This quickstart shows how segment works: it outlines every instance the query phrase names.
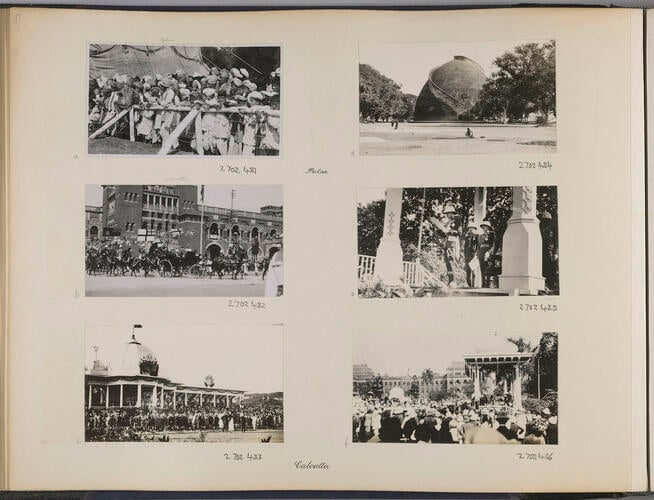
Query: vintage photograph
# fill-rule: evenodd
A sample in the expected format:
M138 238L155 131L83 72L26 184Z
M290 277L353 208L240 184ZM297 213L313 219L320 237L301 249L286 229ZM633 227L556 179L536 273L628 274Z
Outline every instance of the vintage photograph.
M201 46L90 44L89 49L88 127L88 153L116 155L161 155L278 156L280 152L280 86L281 74L279 46Z
M284 430L283 395L283 331L281 326L223 327L136 325L88 326L85 332L86 355L84 371L85 417L85 441L222 442L283 442Z
M554 40L537 41L489 41L469 43L365 43L360 45L359 85L360 155L409 155L539 153L554 153L557 145L556 118L556 45Z
M367 443L389 442L398 443L481 444L558 444L558 333L522 333L515 335L490 334L390 333L356 332L353 339L353 409L352 442Z
M85 242L86 297L226 296L235 297L275 297L283 295L283 187L277 185L86 185Z
M556 186L514 186L510 187L461 187L371 188L357 190L358 280L358 296L364 298L529 295L559 295L558 202Z

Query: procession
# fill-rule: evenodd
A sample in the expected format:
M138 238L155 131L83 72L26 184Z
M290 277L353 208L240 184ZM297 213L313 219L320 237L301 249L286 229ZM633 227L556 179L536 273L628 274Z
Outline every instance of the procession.
M88 106L89 154L184 154L234 156L278 156L280 148L280 86L279 47L220 47L91 45L89 49L90 68Z
M85 441L92 441L283 442L284 421L282 381L282 332L280 327L268 326L218 328L212 327L147 326L135 324L130 327L124 325L90 326L86 330L85 399L84 403ZM257 367L246 369L239 360L257 354ZM216 360L215 353L228 348L233 358Z
M87 198L85 208L85 246L86 296L277 296L283 294L283 224L282 187L261 185L205 185L199 186L177 185L88 185L86 189Z
M556 186L515 186L511 187L480 187L359 189L357 214L359 263L358 268L359 296L363 298L522 295L559 295L558 203Z
M355 337L353 395L352 440L359 443L393 442L398 443L469 444L558 444L558 335L554 333L532 334L505 337L497 335L457 335L403 334L403 343L398 345L394 333L360 332ZM406 375L397 375L400 366L410 366ZM371 367L383 367L383 371Z

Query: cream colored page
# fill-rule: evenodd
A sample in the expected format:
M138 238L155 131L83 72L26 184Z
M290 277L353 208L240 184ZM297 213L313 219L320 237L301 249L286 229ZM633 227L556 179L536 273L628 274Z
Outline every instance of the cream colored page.
M624 10L533 10L446 12L307 12L179 14L49 10L13 10L11 19L12 105L10 204L11 253L10 302L10 487L20 489L290 489L305 488L461 491L602 491L639 489L643 483L642 452L634 457L632 411L643 395L632 392L632 365L643 362L632 355L632 135L642 133L630 112L639 99L632 91L633 67L642 63L633 42L641 35L641 13ZM514 446L364 446L351 443L353 331L460 333L555 331L559 334L560 440L551 461L520 461ZM148 443L84 443L83 412L84 326L137 324L182 325L284 324L284 444ZM281 299L265 299L266 310L230 309L227 298L84 298L84 185L89 184L142 184L171 182L184 175L191 184L284 184L285 294ZM361 187L478 186L558 185L561 294L557 297L438 298L417 300L366 301L356 298L356 189ZM420 42L555 39L557 44L557 152L539 155L465 155L430 157L360 157L358 131L358 49L361 42ZM161 44L166 43L209 45L234 44L282 45L282 153L279 159L228 160L233 166L256 166L256 177L220 173L220 160L208 157L106 157L86 155L87 43ZM255 463L224 461L224 452L261 453L264 459ZM518 161L551 160L552 170L521 171ZM521 312L520 303L557 305L557 312ZM328 464L328 469L296 469L296 461ZM318 176L304 173L311 167L329 172Z

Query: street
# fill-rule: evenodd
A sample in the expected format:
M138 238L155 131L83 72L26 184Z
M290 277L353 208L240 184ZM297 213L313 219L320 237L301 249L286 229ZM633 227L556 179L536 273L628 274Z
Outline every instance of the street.
M206 296L225 297L261 297L264 293L264 283L260 275L248 275L243 279L233 280L228 277L219 278L169 277L151 276L147 277L139 276L135 277L125 276L93 276L86 274L86 297L193 297Z

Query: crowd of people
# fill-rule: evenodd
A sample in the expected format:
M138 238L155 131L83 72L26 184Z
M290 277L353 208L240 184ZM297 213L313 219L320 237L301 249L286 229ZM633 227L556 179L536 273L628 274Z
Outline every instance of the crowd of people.
M203 150L204 154L249 156L260 155L275 156L279 154L280 139L279 135L280 123L279 105L280 99L280 67L271 72L260 87L251 79L250 72L245 68L226 68L212 67L207 74L187 74L183 69L167 75L153 74L140 75L116 74L110 77L102 76L89 82L89 132L93 133L122 112L134 106L135 139L145 143L162 145L192 107L201 109L201 134L196 134L194 119L182 133L180 137L188 141L188 149L195 151ZM119 120L103 132L110 136L129 136L125 120ZM181 147L178 139L172 144L173 152Z
M86 441L137 441L149 436L155 435L165 441L168 432L241 432L262 430L283 429L283 410L281 406L262 405L231 407L219 406L201 407L197 405L179 405L175 408L128 407L124 408L85 408L85 423Z
M553 411L546 407L537 413L513 408L510 402L473 401L463 397L438 401L406 400L355 396L352 426L352 438L354 442L394 442L417 443L467 444L558 444L558 418Z

